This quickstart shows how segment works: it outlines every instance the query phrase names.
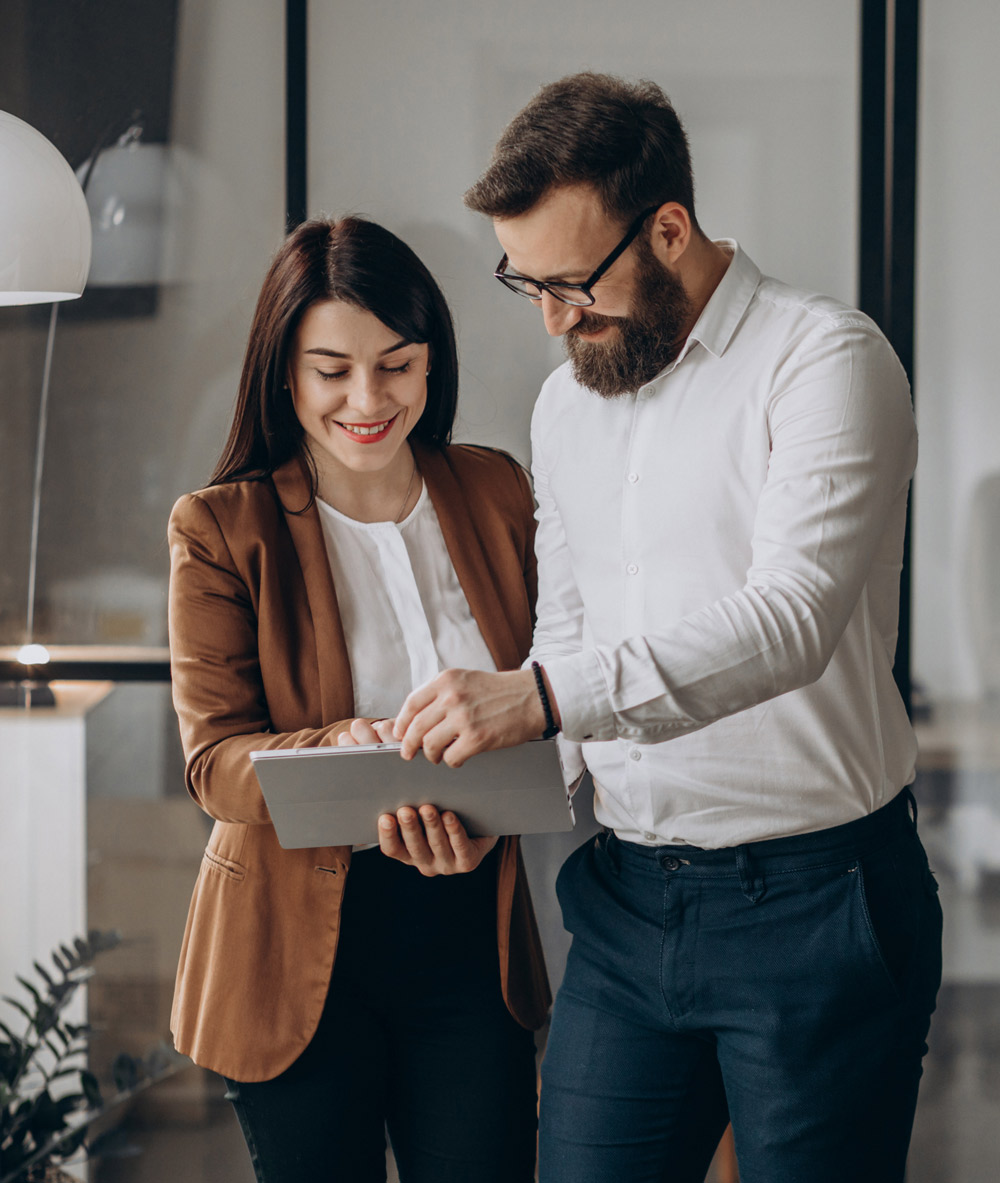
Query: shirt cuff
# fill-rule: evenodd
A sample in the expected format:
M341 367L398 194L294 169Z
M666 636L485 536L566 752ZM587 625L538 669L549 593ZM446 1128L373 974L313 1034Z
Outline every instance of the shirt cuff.
M542 663L559 711L561 732L568 740L582 742L615 740L617 734L614 713L610 703L608 692L596 653L591 650L568 656L551 658Z
M557 750L565 786L571 798L579 787L587 768L581 745L573 741L566 739L564 735L560 734L556 736Z

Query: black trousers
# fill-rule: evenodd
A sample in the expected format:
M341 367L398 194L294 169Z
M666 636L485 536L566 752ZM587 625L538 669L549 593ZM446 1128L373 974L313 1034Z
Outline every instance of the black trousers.
M471 874L430 878L373 850L355 853L348 878L337 959L324 1012L313 1040L295 1063L275 1079L259 1083L227 1082L259 1183L366 1183L385 1180L385 1134L388 1130L402 1183L529 1183L533 1179L536 1124L534 1037L512 1019L501 998L496 937L496 862L493 853Z
M941 913L933 877L916 831L912 797L908 790L868 817L822 831L719 850L674 846L646 848L603 834L569 856L556 885L573 944L554 1013L543 1067L539 1183L701 1183L726 1121L732 1119L741 1183L902 1183L928 1027L941 974Z

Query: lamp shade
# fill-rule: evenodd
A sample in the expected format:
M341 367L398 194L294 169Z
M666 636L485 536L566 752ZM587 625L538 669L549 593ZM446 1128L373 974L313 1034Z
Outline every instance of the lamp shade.
M161 281L163 266L164 205L168 171L168 147L162 144L144 144L136 138L105 149L98 155L87 183L86 196L91 218L93 246L89 280L90 286L152 285ZM87 165L83 164L77 172L81 180Z
M91 256L91 227L87 204L80 185L66 160L46 138L25 122L5 112L0 112L0 305L43 303L80 297L86 281Z

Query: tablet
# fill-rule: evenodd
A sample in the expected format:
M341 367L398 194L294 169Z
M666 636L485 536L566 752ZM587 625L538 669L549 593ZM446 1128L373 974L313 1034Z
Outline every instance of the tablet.
M411 762L401 759L399 743L302 748L250 752L250 756L281 846L287 849L321 846L358 845L378 841L377 822L379 814L428 803L456 813L472 836L570 831L574 824L571 800L565 788L555 740L535 740L516 747L480 753L457 769L429 762L419 753Z

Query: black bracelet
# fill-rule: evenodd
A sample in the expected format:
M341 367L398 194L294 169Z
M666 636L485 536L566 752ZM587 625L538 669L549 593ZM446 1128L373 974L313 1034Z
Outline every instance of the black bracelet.
M536 660L531 663L531 668L534 675L546 722L546 727L542 734L542 739L550 739L560 732L560 727L556 724L540 666Z

